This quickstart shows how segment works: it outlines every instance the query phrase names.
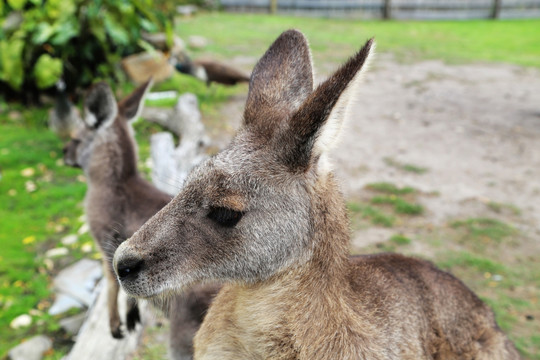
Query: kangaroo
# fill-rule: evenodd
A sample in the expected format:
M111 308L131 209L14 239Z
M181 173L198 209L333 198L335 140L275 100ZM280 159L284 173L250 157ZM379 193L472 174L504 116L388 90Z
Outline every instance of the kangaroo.
M152 216L171 200L171 196L159 190L141 176L137 169L137 148L131 124L139 115L145 94L151 85L150 80L117 104L109 86L103 82L95 84L86 95L84 103L85 113L84 122L64 148L64 160L67 165L80 167L84 170L88 183L88 188L85 199L85 209L92 234L103 256L103 264L108 286L108 303L110 330L113 337L118 339L123 337L118 306L118 296L119 286L112 267L113 254L122 241L128 238ZM185 296L174 298L171 302L158 306L167 313L170 305L172 310L171 327L177 331L171 333L171 352L174 359L191 358L191 347L192 337L202 321L203 316L217 290L211 286L205 287L200 286ZM141 319L135 298L129 297L126 318L127 330L132 330Z
M485 359L519 359L517 351L495 322L493 312L459 280L426 261L396 254L349 256L350 235L346 207L328 161L328 152L336 137L374 47L372 39L323 83L314 90L311 54L305 37L297 30L289 30L279 36L256 65L252 75L241 128L228 148L206 161L190 174L182 191L129 239L118 248L114 257L114 267L122 287L131 295L140 298L150 298L174 291L181 291L200 281L218 280L226 283L215 299L194 340L195 359Z

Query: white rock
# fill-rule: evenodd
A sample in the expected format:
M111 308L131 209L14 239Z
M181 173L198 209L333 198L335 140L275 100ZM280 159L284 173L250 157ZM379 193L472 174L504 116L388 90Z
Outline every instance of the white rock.
M77 242L78 238L78 236L74 234L71 234L66 236L61 239L61 243L64 245L71 245Z
M89 225L88 223L84 223L79 229L77 233L80 235L82 235L88 232L89 230Z
M89 253L93 251L93 247L91 243L88 242L88 243L83 244L81 248L81 250L85 253Z
M46 251L45 253L45 257L49 258L63 256L67 255L69 252L69 250L68 249L64 247L59 247L61 248L54 248Z
M18 316L11 321L10 326L12 329L16 329L29 326L32 322L32 317L27 314L23 314Z

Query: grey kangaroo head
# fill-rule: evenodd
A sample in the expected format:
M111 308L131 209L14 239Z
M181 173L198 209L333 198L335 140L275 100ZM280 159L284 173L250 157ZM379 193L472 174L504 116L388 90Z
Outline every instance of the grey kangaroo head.
M71 136L71 140L64 146L64 162L70 166L83 168L87 172L91 169L91 158L96 159L111 151L119 152L121 147L113 145L125 142L132 144L127 147L135 149L135 144L132 139L131 122L138 118L141 102L146 92L151 86L150 80L135 90L118 104L108 83L102 82L94 84L87 92L84 102L84 117L82 122ZM131 157L131 153L125 156ZM104 152L98 155L97 152Z
M363 48L325 82L314 90L311 55L306 39L299 31L289 30L280 35L259 61L252 73L242 126L230 146L195 169L190 175L182 192L117 249L114 261L115 268L124 289L133 296L147 297L182 288L194 282L205 280L217 280L250 283L265 280L290 267L301 265L311 258L314 246L313 202L325 194L320 183L331 174L326 162L326 153L340 128L349 98L373 47L373 43L370 39Z

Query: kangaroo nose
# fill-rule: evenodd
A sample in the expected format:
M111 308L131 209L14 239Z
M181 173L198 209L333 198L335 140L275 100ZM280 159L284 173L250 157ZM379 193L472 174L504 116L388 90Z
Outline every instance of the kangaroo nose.
M144 260L139 258L133 257L127 257L129 258L121 259L116 265L116 271L118 276L120 280L124 280L129 277L133 277L137 275L142 269L144 264Z

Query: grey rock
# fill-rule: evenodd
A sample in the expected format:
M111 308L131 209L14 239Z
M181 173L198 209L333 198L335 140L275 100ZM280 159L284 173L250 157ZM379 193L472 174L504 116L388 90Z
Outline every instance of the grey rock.
M87 259L82 259L61 271L53 282L54 288L59 292L70 296L88 307L93 301L93 290L97 282L102 276L102 269L99 261Z
M198 10L197 6L193 5L180 5L176 7L177 13L184 16L190 16L196 13Z
M77 336L76 341L67 358L71 360L123 359L131 358L140 340L141 335L150 315L148 310L144 302L139 304L142 318L142 326L137 326L134 331L124 333L125 337L122 339L115 339L110 335L109 328L109 321L107 307L107 292L106 279L102 279L96 287L96 292L98 295L88 312L88 316ZM126 313L126 304L127 296L124 291L120 290L118 301L119 311L122 314Z
M48 337L41 335L32 338L24 342L11 349L8 353L9 359L14 360L41 360L44 353L52 348L52 341Z
M63 293L58 293L54 302L53 305L49 308L48 313L53 316L56 315L61 314L73 308L81 308L85 305L79 301L71 296Z
M175 128L174 132L180 135L181 139L179 145L175 150L172 136L165 133L154 135L151 140L151 150L153 167L152 174L152 181L157 187L166 192L173 195L178 194L185 179L194 166L205 160L207 156L205 151L210 141L209 140L202 122L197 99L195 95L190 93L186 93L179 97L178 101L173 111L169 113L166 121L169 125L169 129Z
M153 184L161 190L166 192L172 195L177 193L181 186L176 163L174 157L174 139L170 132L161 132L152 135L150 141L151 145L152 169L151 175Z
M188 44L190 48L196 49L200 49L204 48L208 45L208 41L205 37L194 35L193 35L188 38Z
M62 319L59 321L60 325L68 334L75 335L78 333L84 322L86 318L86 312L85 314L84 312L79 314Z

